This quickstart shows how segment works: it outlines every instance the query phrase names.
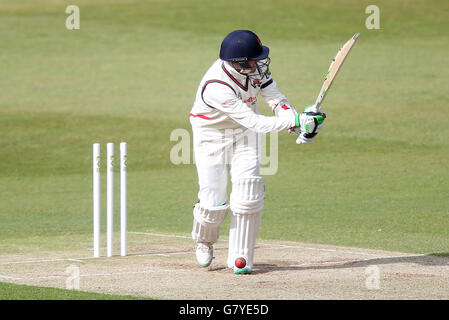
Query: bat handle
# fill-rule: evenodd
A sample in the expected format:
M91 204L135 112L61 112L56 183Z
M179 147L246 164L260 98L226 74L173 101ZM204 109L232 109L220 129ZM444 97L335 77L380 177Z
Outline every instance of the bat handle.
M318 113L321 112L321 103L322 101L321 96L319 96L316 101L314 105L314 107L311 111Z

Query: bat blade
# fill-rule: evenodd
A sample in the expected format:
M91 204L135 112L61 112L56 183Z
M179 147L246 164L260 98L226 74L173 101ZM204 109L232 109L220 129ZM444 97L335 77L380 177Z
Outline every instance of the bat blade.
M328 70L325 76L324 82L316 100L315 104L316 112L321 112L321 105L323 101L335 78L349 53L354 45L360 34L359 32L352 37L341 47L332 61Z

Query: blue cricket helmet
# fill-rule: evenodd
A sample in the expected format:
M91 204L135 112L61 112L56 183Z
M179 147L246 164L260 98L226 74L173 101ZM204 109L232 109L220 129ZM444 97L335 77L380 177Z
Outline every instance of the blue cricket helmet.
M268 58L269 52L269 48L262 45L260 40L258 36L251 31L247 30L237 30L228 34L224 39L221 45L219 57L223 60L228 61L236 61L258 60L262 60Z

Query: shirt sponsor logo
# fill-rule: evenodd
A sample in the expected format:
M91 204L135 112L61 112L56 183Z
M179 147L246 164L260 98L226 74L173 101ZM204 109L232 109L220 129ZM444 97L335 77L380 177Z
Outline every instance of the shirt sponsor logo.
M255 103L257 101L257 97L250 97L247 99L243 101L246 103Z

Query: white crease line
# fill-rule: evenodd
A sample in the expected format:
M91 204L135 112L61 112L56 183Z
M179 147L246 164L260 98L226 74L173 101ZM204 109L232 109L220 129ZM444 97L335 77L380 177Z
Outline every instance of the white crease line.
M343 261L339 260L341 261L331 261L316 263L305 263L294 265L289 265L289 267L300 267L317 266L323 266L328 265L337 264L341 265L345 263L349 263L358 262L357 260L353 261Z
M158 253L140 254L136 254L132 256L136 256L139 257L152 256L161 256L168 257L172 255L176 255L191 254L193 253L193 251L189 252L185 251L178 251L180 252L164 253Z
M0 265L26 264L40 263L51 262L68 262L66 261L74 262L78 262L83 263L87 260L96 260L99 258L94 258L91 257L87 258L70 258L48 259L41 259L21 261L3 262L0 263ZM179 252L163 253L159 253L137 254L129 254L128 257L135 257L156 256L161 256L168 257L174 255L192 254L194 252L192 251L177 251ZM123 257L117 256L115 256L121 259L123 259ZM101 257L104 258L106 257Z
M384 255L372 253L348 251L335 249L317 248L310 247L296 246L284 245L278 244L260 243L261 245L290 249L300 249L316 251L335 252L349 254L357 255L361 255L377 257L390 257Z
M336 264L341 265L347 264L358 263L365 261L372 260L370 259L365 259L361 260L355 260L347 261L343 260L333 261L320 262L312 263L314 262L291 265L288 265L288 267L304 267L317 266L336 265ZM282 266L279 268L282 269Z
M134 234L147 235L151 236L164 237L178 238L187 239L192 239L191 237L185 236L165 234L150 233L140 232L129 232L127 233Z
M54 259L40 259L30 260L20 261L4 262L0 262L0 265L23 264L42 263L49 262L55 262L72 261L76 259L60 258L56 258ZM75 260L85 260L88 258L79 258Z
M0 275L0 279L13 280L20 280L20 278L13 277L9 276Z
M335 261L319 262L315 263L311 262L307 263L293 265L289 265L289 267L293 267L314 266L318 266L332 264L337 264L341 265L348 264L352 264L364 262L369 261L374 259L370 258L366 258L368 259L354 260L349 260L351 261L343 260ZM407 258L420 257L425 255L423 254L417 254L419 255L398 256L383 256L378 259L386 259L403 258Z
M38 259L32 260L18 261L4 262L0 262L0 265L4 265L21 264L31 264L36 263L55 262L62 262L66 261L79 262L84 262L84 260L94 259L92 258L75 258L77 259L71 258L56 258L54 259Z
M115 276L131 275L138 274L145 274L165 272L188 272L191 270L183 269L159 269L157 270L142 271L130 272L104 273L92 274L80 274L79 277L82 278L102 277ZM37 280L58 279L62 279L60 278L66 279L68 275L55 275L51 276L31 277L25 277L19 278L7 277L11 280Z

